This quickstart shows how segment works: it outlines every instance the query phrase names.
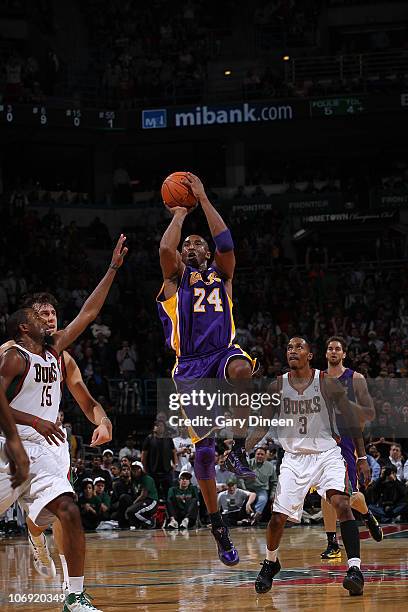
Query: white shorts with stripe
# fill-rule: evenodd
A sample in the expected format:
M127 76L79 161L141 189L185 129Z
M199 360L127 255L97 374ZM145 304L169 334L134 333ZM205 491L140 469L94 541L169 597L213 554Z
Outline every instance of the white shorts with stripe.
M285 451L281 466L273 508L273 512L277 512L287 515L293 522L301 522L304 500L310 488L315 487L319 495L326 499L326 491L333 490L349 493L346 475L346 467L340 448L337 446L320 453L306 454L296 454Z
M4 450L5 439L0 437L0 514L6 511L17 500L29 517L36 525L43 526L53 522L57 518L45 506L62 494L75 494L64 470L66 466L62 464L62 458L58 453L54 453L42 444L30 443L23 441L23 445L30 460L29 478L16 489L11 488L8 460Z

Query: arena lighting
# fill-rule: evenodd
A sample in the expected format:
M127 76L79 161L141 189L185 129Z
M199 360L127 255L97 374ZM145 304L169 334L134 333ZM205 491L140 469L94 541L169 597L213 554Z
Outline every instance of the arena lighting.
M282 61L288 61L290 60L290 56L288 55L284 55L282 59L284 60Z
M303 239L306 237L310 236L311 232L311 231L307 229L301 228L292 235L292 240L294 241L298 241Z
M228 69L224 70L224 75L226 76L230 76L232 73L232 71Z

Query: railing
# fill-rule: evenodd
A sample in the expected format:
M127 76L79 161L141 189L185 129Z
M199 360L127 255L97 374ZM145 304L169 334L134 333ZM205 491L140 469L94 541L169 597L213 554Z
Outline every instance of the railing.
M315 81L342 81L352 79L365 79L396 78L402 75L408 76L408 51L404 50L389 50L391 51L373 53L346 55L291 58L286 65L286 82L292 84L310 80Z

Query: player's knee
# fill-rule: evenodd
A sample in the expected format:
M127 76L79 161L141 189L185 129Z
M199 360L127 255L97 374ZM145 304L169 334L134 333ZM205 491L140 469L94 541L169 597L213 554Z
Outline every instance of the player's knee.
M214 445L210 444L206 441L201 441L196 444L195 453L194 469L197 480L210 480L215 479L215 450Z
M62 524L71 524L69 525L81 524L80 514L78 506L75 503L73 499L67 497L63 499L59 505L57 515Z
M282 524L286 522L287 518L286 516L280 513L276 512L272 512L271 517L268 524L268 527L272 530L279 528Z
M251 366L249 362L245 360L234 360L229 364L228 369L228 377L232 379L248 379L252 377L252 370Z

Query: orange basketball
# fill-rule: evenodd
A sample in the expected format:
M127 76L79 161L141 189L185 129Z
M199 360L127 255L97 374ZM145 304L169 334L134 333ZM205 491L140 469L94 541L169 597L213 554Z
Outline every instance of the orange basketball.
M165 179L161 188L161 195L166 206L173 207L180 206L188 208L193 207L196 203L196 199L190 188L181 182L186 176L186 172L174 172Z

